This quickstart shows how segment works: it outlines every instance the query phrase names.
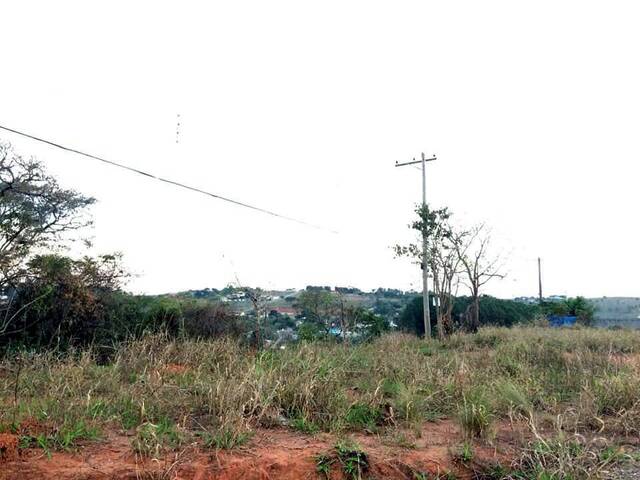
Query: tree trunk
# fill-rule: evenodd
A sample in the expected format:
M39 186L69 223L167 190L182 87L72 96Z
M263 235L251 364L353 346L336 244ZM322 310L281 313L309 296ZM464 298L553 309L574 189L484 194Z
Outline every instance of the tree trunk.
M438 307L437 310L437 325L438 337L440 340L444 340L445 336L442 311L440 307Z
M471 319L470 317L471 323L471 330L474 334L477 332L480 326L479 315L479 297L477 294L472 297Z
M340 325L341 333L343 340L343 344L345 348L348 346L348 342L346 329L345 312L344 303L345 302L341 301L340 306Z

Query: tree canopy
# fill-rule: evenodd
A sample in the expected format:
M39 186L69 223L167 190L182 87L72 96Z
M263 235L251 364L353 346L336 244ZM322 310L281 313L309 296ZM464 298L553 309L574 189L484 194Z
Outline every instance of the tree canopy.
M61 188L56 179L47 174L42 164L34 159L26 159L16 153L10 144L0 144L0 289L15 284L25 272L24 268L31 254L38 248L51 246L54 241L59 241L65 233L76 230L89 224L90 220L82 214L85 208L94 203L95 199L83 195L73 190Z

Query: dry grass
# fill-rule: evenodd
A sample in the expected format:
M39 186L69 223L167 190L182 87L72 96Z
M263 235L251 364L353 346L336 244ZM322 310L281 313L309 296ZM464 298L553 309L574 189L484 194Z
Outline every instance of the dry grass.
M50 449L68 448L100 436L100 431L115 428L137 433L131 447L140 454L157 457L197 440L213 448L230 448L246 442L253 428L286 425L305 431L381 430L389 427L412 426L441 417L457 417L469 437L490 436L494 419L525 419L535 431L560 431L564 437L540 438L524 448L520 468L570 471L566 460L557 465L550 459L600 459L589 453L612 447L622 437L640 434L640 332L585 329L514 328L506 329L487 328L474 335L456 335L443 342L422 340L399 334L386 335L370 343L350 347L321 343L293 345L285 350L256 352L245 349L232 340L178 341L155 335L121 346L111 364L99 366L89 350L60 356L50 353L24 353L17 390L15 385L17 364L8 358L0 362L0 426L20 433L22 444ZM573 451L564 445L579 434L584 448ZM607 439L599 450L586 440L596 436ZM571 469L577 478L597 468ZM23 426L32 423L47 427L37 431ZM541 441L552 442L543 449Z

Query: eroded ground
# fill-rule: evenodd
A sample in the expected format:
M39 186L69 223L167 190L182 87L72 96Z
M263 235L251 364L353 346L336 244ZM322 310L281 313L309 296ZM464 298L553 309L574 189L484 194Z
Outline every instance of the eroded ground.
M103 441L87 445L76 452L52 452L50 458L41 450L29 449L18 452L14 443L3 454L3 460L0 464L0 480L17 479L135 479L142 478L207 480L212 479L281 479L285 480L323 478L317 471L317 456L323 454L333 455L337 437L328 434L306 435L284 429L258 430L249 443L232 451L214 450L205 451L197 445L192 445L158 459L143 458L135 454L131 447L131 436L111 434ZM493 442L476 442L473 446L473 460L464 465L458 457L462 441L458 427L451 421L425 423L418 437L407 441L403 433L398 433L404 440L400 443L398 436L357 434L351 437L367 455L368 467L362 478L379 478L402 479L433 478L451 471L458 478L472 478L473 464L498 462L508 465L514 454L519 434L507 424L501 425ZM345 478L340 460L335 458L331 465L330 478L336 479Z

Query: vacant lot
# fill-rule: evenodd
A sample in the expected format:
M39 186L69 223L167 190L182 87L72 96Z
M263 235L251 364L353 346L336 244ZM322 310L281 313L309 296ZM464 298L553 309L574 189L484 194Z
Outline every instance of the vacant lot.
M285 350L251 351L231 340L201 341L171 341L156 335L118 348L109 362L98 364L91 352L20 354L5 358L0 365L0 478L413 478L622 478L635 468L640 430L640 332L585 329L560 330L543 328L490 329L474 335L456 335L443 342L394 334L357 346L317 343L290 346Z

